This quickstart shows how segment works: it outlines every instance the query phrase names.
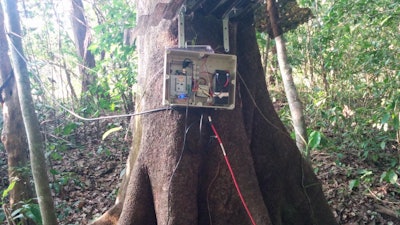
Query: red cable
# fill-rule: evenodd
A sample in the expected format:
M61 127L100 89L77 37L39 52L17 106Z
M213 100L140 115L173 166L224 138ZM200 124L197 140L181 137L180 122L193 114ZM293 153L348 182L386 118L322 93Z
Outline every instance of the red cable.
M226 83L225 81L224 87L227 87L229 84L230 79L229 78L229 72L226 76Z
M236 189L242 203L253 225L256 225L255 221L245 201L238 184L237 182L233 171L229 160L227 156L221 139L213 124L210 115L208 118L212 129L220 145L227 165L229 170Z

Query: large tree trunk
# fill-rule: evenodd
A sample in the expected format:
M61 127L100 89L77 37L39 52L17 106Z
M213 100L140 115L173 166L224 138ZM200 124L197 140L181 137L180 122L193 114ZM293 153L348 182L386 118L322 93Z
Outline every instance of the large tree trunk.
M256 224L319 224L324 225L337 224L327 204L319 183L309 165L304 160L275 112L267 91L251 14L231 24L231 51L238 56L239 93L235 110L209 110L197 109L164 111L140 116L140 132L134 134L134 145L132 155L138 154L129 176L126 188L123 205L120 203L94 224L115 224L119 216L118 224L169 225L252 224L250 219L239 198L217 141L212 138L213 134L204 120L201 130L199 126L202 116L211 116L224 144L243 197ZM143 87L140 98L138 110L142 111L161 107L163 58L165 46L177 46L177 18L156 20L163 17L158 14L163 5L155 0L138 2L137 10L139 21L144 18L151 22L137 38L137 45L139 53L139 84ZM222 22L214 17L195 12L188 23L187 36L195 36L197 43L210 45L217 51L222 51ZM171 9L177 1L173 1L164 8Z
M26 140L25 130L21 112L15 80L15 79L8 54L8 48L4 24L4 17L1 2L0 5L0 74L1 86L0 90L3 118L3 125L1 139L7 153L8 171L9 182L16 182L14 187L10 192L10 207L14 209L18 208L20 203L34 198L32 186L30 184L30 174L23 169L28 167L28 146Z
M31 89L28 70L24 55L22 46L20 22L16 1L12 0L3 0L7 24L7 29L9 32L9 37L8 42L11 47L11 56L21 109L25 129L27 136L30 153L30 159L32 172L35 185L36 195L37 195L43 223L45 225L55 225L57 222L50 188L47 175L46 163L43 148L44 147L39 124L36 114L31 93Z

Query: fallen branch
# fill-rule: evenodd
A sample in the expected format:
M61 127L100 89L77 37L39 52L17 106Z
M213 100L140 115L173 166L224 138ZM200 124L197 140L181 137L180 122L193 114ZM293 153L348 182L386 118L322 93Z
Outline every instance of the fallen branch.
M394 202L382 199L375 194L368 186L364 185L363 185L368 191L371 194L369 195L365 195L371 197L381 202L388 204L399 204L398 202Z
M400 213L386 207L380 205L374 204L375 211L385 215L390 216L395 218L400 219Z

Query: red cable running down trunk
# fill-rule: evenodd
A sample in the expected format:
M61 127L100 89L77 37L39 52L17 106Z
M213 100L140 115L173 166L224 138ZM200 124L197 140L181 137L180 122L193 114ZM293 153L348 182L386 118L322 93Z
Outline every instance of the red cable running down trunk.
M237 182L233 171L229 160L227 156L226 152L221 139L219 135L212 122L211 116L208 116L208 119L210 123L212 129L218 141L220 146L227 165L229 170L234 184L241 201L252 223L252 225L256 225L255 221L245 201Z

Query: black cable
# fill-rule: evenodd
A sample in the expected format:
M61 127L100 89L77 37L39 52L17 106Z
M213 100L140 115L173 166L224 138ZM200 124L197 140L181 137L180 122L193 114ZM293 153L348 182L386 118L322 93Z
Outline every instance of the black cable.
M187 134L190 128L194 123L188 126L190 127L187 126L188 122L189 101L190 97L188 95L188 98L185 113L185 129L183 139L182 147L180 155L176 164L171 175L168 186L167 207L168 205L167 221L166 225L170 224L169 223L171 210L170 207L170 202L171 188L172 180L176 172L176 171L180 164L183 157L183 154L186 147L186 144Z
M192 123L190 126L185 129L184 138L182 147L180 155L178 160L171 175L168 186L168 214L167 225L169 224L170 214L170 204L171 186L173 177L174 177L177 170L182 160L184 151L185 151L186 146L186 142L187 134L189 130L195 123Z
M276 125L271 121L270 121L258 105L255 99L255 98L251 92L245 81L239 72L238 70L237 73L237 74L239 78L244 86L254 106L257 110L264 121L279 132L283 133L285 135L290 138L291 138L289 134Z
M159 108L158 108L147 110L135 113L126 114L122 114L107 116L102 116L94 118L86 118L79 115L73 111L67 108L59 103L55 103L61 108L66 111L70 114L79 119L85 121L96 121L106 119L110 119L119 118L136 116L148 114L157 112L161 111L172 110L174 109L168 106Z

